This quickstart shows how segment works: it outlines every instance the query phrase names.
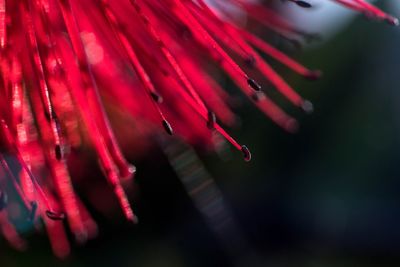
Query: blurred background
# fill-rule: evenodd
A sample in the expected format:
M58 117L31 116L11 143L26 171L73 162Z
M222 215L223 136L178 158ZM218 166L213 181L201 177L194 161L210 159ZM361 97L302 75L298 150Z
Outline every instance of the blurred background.
M341 25L340 29L318 22L325 17L328 21L328 15L318 15L326 1L313 1L318 3L315 8L293 17L301 23L310 20L313 31L320 31L323 39L299 51L293 49L285 50L308 67L323 69L324 77L316 82L306 81L271 61L290 84L314 103L315 112L307 116L288 106L284 108L300 120L301 128L297 134L289 134L278 128L246 101L237 111L243 121L241 127L230 132L250 148L254 159L247 164L234 152L229 160L222 160L217 154L191 148L175 140L158 140L159 146L150 146L149 153L132 159L138 169L132 201L140 221L138 225L130 225L121 218L111 219L100 214L93 214L99 223L99 237L83 246L74 245L72 256L65 260L58 260L52 254L45 233L27 234L30 246L26 252L15 252L0 238L0 267L29 266L278 266L334 267L341 266L400 266L400 116L400 93L399 64L400 30L382 23L370 22L350 12L332 13L331 25ZM380 1L380 6L396 15L400 13L389 1ZM337 12L344 12L340 6ZM127 151L128 156L135 153Z

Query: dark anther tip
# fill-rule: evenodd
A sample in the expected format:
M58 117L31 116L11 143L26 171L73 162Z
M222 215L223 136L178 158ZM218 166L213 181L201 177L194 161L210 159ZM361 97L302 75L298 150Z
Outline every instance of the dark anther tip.
M244 160L247 162L251 160L251 153L248 148L244 145L241 148L242 154L243 152Z
M299 6L303 8L311 8L312 6L311 4L305 1L299 0L295 1L295 3Z
M163 101L163 99L161 95L156 92L154 92L154 91L150 93L151 96L154 101L158 103L162 103Z
M31 203L30 201L31 208L29 216L29 221L34 221L36 214L38 206L37 202L33 201Z
M309 114L313 113L314 109L314 108L313 104L309 101L308 100L304 100L301 106L302 109L308 114Z
M248 55L245 60L244 59L246 65L251 68L254 68L256 64L256 58L252 55Z
M397 26L399 25L399 21L398 18L397 18L390 16L385 19L385 20L388 24L393 26Z
M2 191L0 191L0 211L4 210L6 207L8 203L8 196L6 192Z
M129 221L134 224L135 224L135 225L139 223L139 220L137 216L135 215L133 215L133 216Z
M299 122L298 124L297 120L293 119L289 119L285 124L284 126L285 130L292 134L294 134L298 132L299 130Z
M254 80L250 78L247 81L248 85L254 90L257 91L261 91L261 86Z
M260 99L260 97L258 93L254 93L251 95L251 99L256 102L258 102Z
M65 218L65 214L61 212L56 212L49 210L47 210L46 213L46 215L49 219L57 221L55 220L64 220Z
M55 155L57 160L60 160L64 158L64 152L60 144L57 144L55 147Z
M307 79L310 80L317 80L322 76L322 72L319 70L312 70L308 72L303 76Z
M216 120L216 116L214 112L210 111L208 112L208 116L207 127L210 129L214 129L215 127Z
M321 41L323 39L321 35L317 33L304 33L304 38L307 43L313 43L311 42Z
M163 119L162 124L163 126L165 131L170 135L173 135L173 130L171 126L168 121L164 120Z
M303 45L299 40L295 39L287 39L294 48L294 49L298 50L302 50L303 46Z

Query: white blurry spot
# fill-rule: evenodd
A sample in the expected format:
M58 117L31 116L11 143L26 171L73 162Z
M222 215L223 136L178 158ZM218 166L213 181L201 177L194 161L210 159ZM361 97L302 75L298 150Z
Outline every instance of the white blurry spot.
M306 2L312 3L312 8L300 8L294 4L285 4L284 12L286 12L285 16L291 19L292 22L299 27L304 30L311 33L318 33L323 39L325 41L332 37L352 21L357 13L343 6L338 4L331 0L310 0Z
M91 32L81 32L80 36L82 40L89 63L93 65L100 63L103 60L104 56L104 51L102 47L97 41L96 36Z
M204 0L221 19L228 21L233 21L234 19L235 24L242 26L246 25L247 21L247 15L245 11L236 5L230 2L231 1L209 0ZM258 0L247 0L247 2L253 3L257 3L260 1Z

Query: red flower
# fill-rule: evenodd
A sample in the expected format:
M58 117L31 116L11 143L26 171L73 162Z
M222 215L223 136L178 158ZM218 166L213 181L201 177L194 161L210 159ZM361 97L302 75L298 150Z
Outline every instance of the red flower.
M321 72L307 69L243 27L230 10L234 8L244 11L250 19L284 36L297 36L309 38L309 34L298 29L272 9L243 0L212 1L212 6L203 0L167 0L163 1L143 0L34 0L9 1L0 0L0 139L3 152L0 156L0 227L5 237L17 248L24 248L24 243L9 220L19 203L24 204L22 209L33 223L43 218L55 252L60 258L68 254L69 246L62 224L56 221L66 218L77 240L82 242L96 234L96 225L73 189L67 159L70 151L79 147L87 137L97 155L100 167L118 199L126 218L131 221L136 221L120 180L131 178L135 170L124 158L115 138L103 106L102 96L114 102L133 117L153 123L146 125L153 130L160 126L170 135L174 128L178 134L189 141L209 143L211 131L217 132L244 154L245 160L250 160L250 151L227 134L217 121L229 126L234 123L235 117L228 105L229 96L214 79L209 65L216 66L225 72L247 97L263 112L286 131L294 132L298 123L262 93L261 86L248 75L247 71L261 74L293 104L308 112L312 111L312 104L297 93L260 57L259 51L275 59L308 79L317 79ZM397 25L397 20L362 0L334 0L339 3L375 18ZM290 0L302 7L311 7L306 1ZM12 192L19 196L8 199Z

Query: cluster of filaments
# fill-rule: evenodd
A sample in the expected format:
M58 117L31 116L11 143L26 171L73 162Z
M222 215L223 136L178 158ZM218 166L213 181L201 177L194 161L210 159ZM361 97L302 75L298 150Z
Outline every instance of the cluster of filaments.
M125 160L115 138L102 103L102 97L106 97L130 115L153 122L154 129L163 128L170 135L174 130L187 140L209 141L211 132L218 133L243 154L246 160L250 160L250 151L227 134L220 124L233 125L236 119L229 106L230 96L223 90L210 73L214 65L228 75L246 97L278 125L290 132L296 131L297 123L262 92L260 85L247 74L251 72L263 77L294 105L309 112L313 106L292 89L261 57L260 53L267 55L308 79L317 79L321 73L309 70L241 26L231 11L233 7L247 14L249 19L283 36L304 38L309 35L295 27L270 8L244 0L213 1L211 5L203 0L84 0L24 0L16 1L0 0L0 140L1 144L0 163L0 228L5 238L16 248L23 248L25 244L10 220L17 207L33 225L41 219L49 236L54 252L61 257L68 255L69 244L62 220L67 220L70 231L80 243L96 235L96 224L74 190L67 162L69 152L81 145L87 138L98 158L99 166L119 202L125 217L132 222L137 221L120 181L132 178L135 168ZM396 24L396 20L362 0L335 0L339 3L374 17ZM291 0L303 7L311 7L306 1Z

